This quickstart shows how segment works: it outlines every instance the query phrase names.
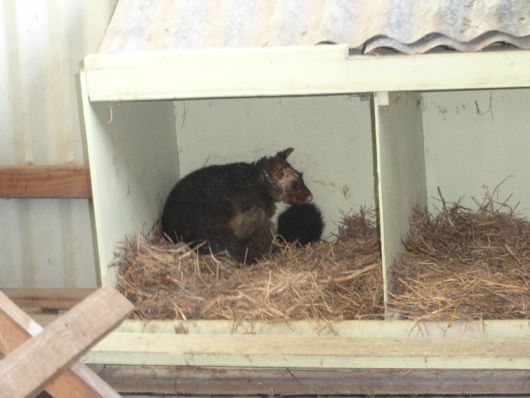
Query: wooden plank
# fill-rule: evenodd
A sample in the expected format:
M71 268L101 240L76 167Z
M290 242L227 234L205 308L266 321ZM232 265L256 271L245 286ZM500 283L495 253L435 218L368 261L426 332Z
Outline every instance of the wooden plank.
M112 340L113 348L122 352L181 353L192 355L210 354L215 355L291 355L295 356L308 355L359 357L370 357L433 356L458 357L473 356L495 357L497 358L526 356L530 357L530 339L524 338L428 338L387 338L331 336L280 336L242 335L236 336L216 335L206 336L130 333L131 334L113 333L94 348L99 349L107 349Z
M161 320L143 321L126 319L116 328L114 332L129 333L175 334L210 335L214 334L229 335L270 335L325 336L378 337L425 337L429 336L433 338L490 337L517 338L530 338L530 323L526 320L497 320L475 321L428 321L418 322L406 320L382 321L346 321L326 322L317 320L311 321L294 321L282 323L274 322L238 322L219 320L193 320L189 321L171 320ZM30 316L41 325L46 326L58 318L58 314L42 313L30 313Z
M118 267L109 267L115 257L116 246L129 233L151 227L160 216L161 205L178 179L178 156L177 137L175 133L175 109L172 101L125 102L118 104L96 104L87 102L85 75L81 73L81 84L88 153L91 169L93 193L93 210L95 223L99 270L99 286L115 286Z
M119 393L168 394L217 394L222 393L228 395L244 394L285 395L324 395L353 394L357 395L396 394L460 394L518 394L529 393L530 370L499 370L495 371L473 370L416 370L394 369L383 370L363 369L325 369L319 370L297 369L218 368L131 366L101 365L92 367L101 377L107 380Z
M71 308L97 289L91 288L1 288L2 292L6 295L20 307L42 309L53 309L62 310Z
M436 338L440 337L449 338L474 337L530 338L530 322L526 320L495 320L473 321L429 321L397 320L365 320L331 321L316 320L280 322L252 321L204 320L150 320L144 321L127 319L113 332L128 333L174 334L201 335L205 336L214 335L258 335L281 336L287 335L300 336L339 336L362 337L427 337Z
M395 260L399 258L403 249L402 242L409 230L411 210L414 205L426 208L426 181L421 104L421 95L416 93L377 93L374 98L374 114L377 162L377 181L381 238L382 259L384 283L384 298L386 303L392 290L391 282L391 268Z
M460 338L428 337L378 337L267 335L184 335L113 332L95 346L91 352L84 357L84 361L90 363L206 366L231 366L280 367L284 366L308 368L376 368L499 369L530 369L530 339L526 337L464 337Z
M470 339L487 351L492 338L504 339L508 342L530 342L530 323L526 320L497 320L466 322L455 322L439 321L419 322L403 320L326 322L322 321L294 321L286 323L268 322L194 321L142 321L126 320L121 326L84 357L84 361L90 363L153 365L234 366L246 366L320 368L332 367L337 368L396 368L400 367L449 369L453 368L514 369L528 369L530 365L528 355L523 353L518 357L509 358L495 357L494 353L481 357L479 353L463 349L460 356L433 356L423 338L435 339L439 345L449 344L462 338ZM381 344L392 344L393 338L398 338L414 347L416 341L423 341L424 357L420 351L414 356L409 356L409 349L404 346L400 356L344 356L339 342L329 355L321 355L317 350L299 349L298 341L305 345L305 337L328 337L331 341L335 337L351 337L340 344L349 345L362 338L368 337L381 340ZM236 342L243 336L251 345L253 336L263 349L261 353L269 350L268 355L247 354L236 349L234 353L221 353L210 350L201 343L211 339L212 335ZM193 353L181 348L174 343L182 333L193 337ZM282 343L286 336L291 336L289 341L292 348L282 353ZM313 339L314 347L320 347L320 339ZM140 334L149 334L148 344ZM169 348L165 351L158 349L165 344ZM131 349L138 344L144 348ZM163 336L177 334L176 338ZM116 333L120 334L115 338L111 336ZM372 355L367 351L364 355Z
M56 398L71 398L81 397L94 398L118 398L119 396L108 384L103 381L88 367L78 362L46 386L46 390ZM12 302L0 291L0 300L1 304L0 313L0 352L7 355L28 340L42 332L42 327L32 319Z
M82 365L74 363L80 356L107 333L133 309L133 305L113 289L101 288L41 332L41 327L14 305L4 294L0 293L0 317L1 337L0 341L2 352L10 354L0 362L0 396L15 398L33 396L49 384L50 392L56 397L118 397L106 384L93 377L93 372ZM56 377L73 364L73 368L62 376Z
M371 56L348 57L347 46L341 45L324 46L199 50L142 54L104 54L90 55L85 58L85 68L87 72L88 94L91 101L117 101L126 100L249 97L354 93L388 91L420 91L520 87L530 87L530 51L504 51L469 53Z
M30 164L4 164L0 166L0 197L9 198L91 198L90 173L87 165L73 164L38 165Z
M59 376L45 388L56 398L77 397L100 398L106 397L110 398L119 396L110 386L98 378L96 374L90 369L81 363L76 363L69 369ZM42 332L42 327L34 321L25 313L12 302L0 291L1 310L0 308L0 352L7 355L32 337L37 335Z

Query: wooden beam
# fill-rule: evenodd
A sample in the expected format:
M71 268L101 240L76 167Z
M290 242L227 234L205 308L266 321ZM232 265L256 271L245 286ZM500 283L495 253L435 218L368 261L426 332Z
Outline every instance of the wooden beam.
M234 335L235 339L239 335L320 336L381 337L379 338L408 337L454 338L471 337L481 338L485 337L530 338L530 323L523 319L517 320L431 321L420 322L412 320L347 320L343 321L309 320L297 320L285 322L263 321L198 320L139 320L127 319L113 332L130 333L209 335Z
M7 198L91 198L91 188L89 166L80 164L63 164L45 165L23 164L4 164L0 166L0 197Z
M7 355L0 363L0 396L16 398L20 397L33 396L47 386L47 390L55 397L119 397L108 385L97 378L91 370L80 363L74 363L80 356L114 327L133 309L133 305L117 292L109 288L103 288L98 290L44 330L4 295L0 291L0 350ZM72 368L66 369L73 364Z
M481 338L465 337L452 339L424 337L420 338L402 337L391 337L385 338L373 337L325 336L287 336L243 335L234 336L226 335L211 335L207 336L179 334L119 333L115 332L106 337L95 349L137 353L156 353L164 355L178 354L193 355L214 355L269 356L320 356L360 358L381 358L426 357L463 358L467 357L494 358L501 360L520 358L528 358L530 354L530 339L526 338L485 337Z
M97 54L87 56L84 61L90 101L104 101L247 97L342 94L385 91L422 91L522 87L530 87L530 51L490 51L467 53L370 56L348 56L347 45L329 45L325 46L294 46L259 48L182 50L169 53Z
M82 397L93 398L118 398L119 396L109 385L102 380L88 367L80 363L76 363L69 369L59 376L46 387L46 390L56 398ZM42 332L42 327L31 319L28 315L9 300L0 291L0 300L1 304L0 313L0 352L5 355L11 352L28 340ZM54 316L54 320L58 317Z
M524 370L412 370L394 369L384 370L362 369L324 369L320 370L298 369L259 369L175 367L167 366L135 366L102 365L91 367L121 393L184 395L191 394L217 394L222 393L228 395L244 394L253 395L263 394L270 395L317 395L360 394L364 395L389 394L417 395L432 394L519 394L528 393L530 376L530 371Z
M1 288L2 292L6 295L20 307L27 308L60 310L69 309L81 301L97 289L91 288Z
M458 338L432 337L366 337L298 335L194 335L165 333L159 334L111 332L84 357L86 363L166 365L184 366L281 367L288 363L291 368L360 368L463 369L497 369L530 370L530 339L526 337L462 337Z

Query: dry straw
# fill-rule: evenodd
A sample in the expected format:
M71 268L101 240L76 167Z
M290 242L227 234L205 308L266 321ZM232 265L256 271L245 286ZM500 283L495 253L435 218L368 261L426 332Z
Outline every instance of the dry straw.
M492 319L513 319L530 318L530 222L514 215L514 210L505 202L496 202L490 197L478 204L478 210L473 211L459 204L447 205L440 192L442 210L435 216L416 208L411 219L411 232L405 243L406 248L401 261L395 263L393 271L394 291L390 304L392 309L408 319L444 319L455 320Z
M136 305L135 318L144 319L226 319L242 321L257 320L268 320L279 321L313 319L335 320L354 319L381 319L383 315L383 284L381 271L379 242L374 213L362 211L356 215L345 217L334 242L320 242L301 248L292 245L275 243L274 254L252 266L240 266L225 256L200 256L183 244L171 244L163 240L156 230L147 235L139 234L125 241L119 249L116 263L119 267L118 285L121 292Z

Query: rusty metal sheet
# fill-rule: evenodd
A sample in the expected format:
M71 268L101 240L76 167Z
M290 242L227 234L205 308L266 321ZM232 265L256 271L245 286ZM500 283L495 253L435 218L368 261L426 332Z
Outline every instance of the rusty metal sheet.
M100 49L104 53L135 52L231 47L256 47L302 45L312 45L323 42L347 43L353 53L365 54L376 53L387 50L410 54L429 52L440 48L461 51L476 51L501 45L530 50L530 0L328 0L119 0L117 7Z

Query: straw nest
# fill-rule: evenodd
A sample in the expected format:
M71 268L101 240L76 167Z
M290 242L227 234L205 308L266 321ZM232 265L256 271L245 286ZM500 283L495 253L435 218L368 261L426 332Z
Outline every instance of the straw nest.
M529 318L530 302L530 222L514 215L514 210L505 203L494 202L491 198L477 204L478 210L473 211L457 203L448 206L440 193L443 209L435 216L416 208L412 215L410 235L404 243L405 249L402 259L394 264L393 275L394 286L389 308L409 319L444 319L455 320L494 319L512 319Z
M276 242L272 255L252 266L241 266L226 256L198 255L185 244L172 244L165 241L157 228L147 234L139 234L124 241L118 249L116 263L119 267L118 278L118 288L137 307L132 317L142 319L226 319L242 321L259 320L281 321L311 319L335 320L354 319L381 319L383 315L383 285L380 261L380 245L373 212L362 212L344 218L334 242L318 242L302 248L288 244Z

